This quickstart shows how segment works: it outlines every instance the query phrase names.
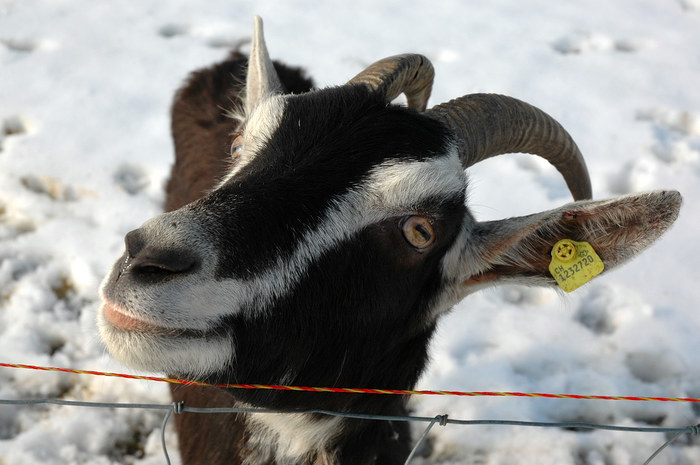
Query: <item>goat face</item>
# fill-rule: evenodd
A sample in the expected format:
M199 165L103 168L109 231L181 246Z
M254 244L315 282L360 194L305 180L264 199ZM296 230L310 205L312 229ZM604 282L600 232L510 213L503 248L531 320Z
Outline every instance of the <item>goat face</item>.
M583 159L570 137L554 120L533 107L508 97L485 95L467 96L423 112L432 81L432 68L424 57L412 55L383 59L342 87L285 96L265 49L260 31L256 33L247 82L246 117L233 144L231 169L214 191L181 209L158 216L126 236L126 250L104 282L100 330L112 354L129 365L199 380L243 383L412 387L424 365L427 343L439 316L470 292L503 280L548 285L554 283L547 269L552 246L561 238L590 241L609 270L655 240L676 218L681 199L677 192L658 192L602 202L581 201L538 215L484 223L476 222L465 206L465 167L493 155L524 150L545 157L561 171L576 199L590 197L590 184ZM407 93L409 108L388 104L399 92ZM253 403L264 403L269 393L245 394Z
M102 330L114 353L129 364L189 376L215 372L235 363L237 380L245 360L240 351L304 356L337 354L336 371L353 339L388 341L399 328L405 338L425 331L425 310L441 286L441 259L454 242L465 216L465 176L446 130L436 121L409 109L387 106L383 100L372 97L365 88L332 89L291 97L273 97L250 116L231 174L209 195L179 210L158 216L126 236L126 251L105 282L103 292L106 300ZM285 378L295 369L286 361L273 369ZM266 368L258 355L249 369ZM269 377L254 372L249 379L270 381ZM263 324L262 333L250 332L250 325ZM299 343L310 345L300 351Z

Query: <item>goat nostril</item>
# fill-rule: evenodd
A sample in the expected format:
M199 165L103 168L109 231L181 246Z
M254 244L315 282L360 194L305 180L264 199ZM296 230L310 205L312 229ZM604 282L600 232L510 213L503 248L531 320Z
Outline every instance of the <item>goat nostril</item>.
M140 251L145 247L145 241L143 235L140 229L136 229L126 234L125 241L125 245L127 256L127 262L130 257L134 257L138 255Z
M142 230L137 229L128 233L125 239L126 253L120 269L119 276L127 272L138 278L158 281L195 270L200 264L200 260L196 254L188 250L176 247L160 247L149 244Z
M178 249L159 249L145 248L140 251L140 253L129 261L128 268L131 272L139 276L154 278L162 278L192 271L199 266L199 260L195 255L190 252Z
M148 250L131 260L130 266L134 269L140 271L158 271L170 273L183 273L192 270L196 265L198 261L195 257L188 253L181 250Z

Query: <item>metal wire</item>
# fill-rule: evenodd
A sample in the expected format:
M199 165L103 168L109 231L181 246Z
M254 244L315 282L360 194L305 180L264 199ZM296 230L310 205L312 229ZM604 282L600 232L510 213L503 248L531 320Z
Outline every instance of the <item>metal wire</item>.
M208 408L190 407L181 402L170 404L150 404L95 402L76 401L59 399L0 399L0 404L15 405L28 405L49 404L81 407L104 408L133 408L151 410L166 410L161 429L161 441L166 461L170 465L170 461L165 440L165 430L168 422L173 413L179 414L187 412L198 413L245 413L268 414L316 414L355 419L395 421L422 422L429 424L414 447L406 461L406 465L412 460L423 442L432 428L436 423L444 426L448 424L465 425L496 425L534 427L593 429L628 432L661 433L675 434L655 451L643 465L648 465L659 453L683 434L700 435L700 424L679 428L651 427L635 427L572 422L538 422L511 420L465 420L448 418L447 414L434 417L410 416L396 416L352 413L313 409L309 410L295 410L291 411L254 408Z
M435 417L434 421L430 422L430 423L414 446L409 455L403 465L408 465L411 461L417 452L429 433L433 426L438 422L441 426L445 426L446 424L447 415L440 415Z

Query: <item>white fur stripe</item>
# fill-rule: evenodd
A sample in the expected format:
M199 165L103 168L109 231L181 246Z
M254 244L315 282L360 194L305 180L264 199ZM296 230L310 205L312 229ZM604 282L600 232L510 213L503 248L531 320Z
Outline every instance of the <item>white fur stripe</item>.
M278 95L274 95L259 104L250 116L243 124L242 134L244 139L243 148L239 156L240 158L224 178L217 188L224 184L238 173L244 167L251 162L264 146L267 141L269 141L281 122L286 104L284 96Z
M255 279L232 286L240 293L245 287L249 302L263 303L263 307L292 289L312 262L371 224L396 216L419 213L416 209L427 200L439 198L449 199L463 194L466 184L466 177L456 151L452 150L448 155L420 161L401 161L395 160L376 166L361 184L334 201L333 206L326 211L323 219L316 228L305 235L310 239L300 242L289 260L278 259L277 264ZM232 309L222 309L224 315Z

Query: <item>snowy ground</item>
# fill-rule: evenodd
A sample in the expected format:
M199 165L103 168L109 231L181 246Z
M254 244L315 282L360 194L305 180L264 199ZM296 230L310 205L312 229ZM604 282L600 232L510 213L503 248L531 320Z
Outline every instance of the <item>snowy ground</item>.
M342 83L375 59L402 52L420 52L433 59L437 74L433 104L472 92L500 92L531 102L551 113L573 134L587 158L597 198L664 187L679 189L686 201L675 228L636 261L564 298L552 290L503 287L467 298L444 322L433 345L433 364L419 387L433 389L527 391L608 395L700 397L700 319L696 261L700 256L700 220L694 216L700 197L700 1L694 0L489 1L359 1L346 3L301 1L174 1L0 0L0 361L128 372L107 356L96 334L97 288L109 265L121 252L123 235L161 210L163 185L172 159L168 114L172 93L189 71L222 58L228 49L251 35L253 14L263 15L272 56L307 68L320 86ZM0 465L49 464L165 463L156 436L162 413L84 409L72 407L0 407ZM626 465L642 463L664 440L663 434L592 433L524 428L452 426L434 429L425 463ZM414 398L415 413L425 415L447 413L453 418L596 422L677 427L699 423L700 407L691 405L491 398ZM470 202L480 219L532 213L569 202L564 186L552 168L529 156L496 158L472 170ZM96 401L168 402L167 387L153 383L4 369L0 368L0 399L55 397ZM654 464L700 464L700 439L682 439L655 460Z

